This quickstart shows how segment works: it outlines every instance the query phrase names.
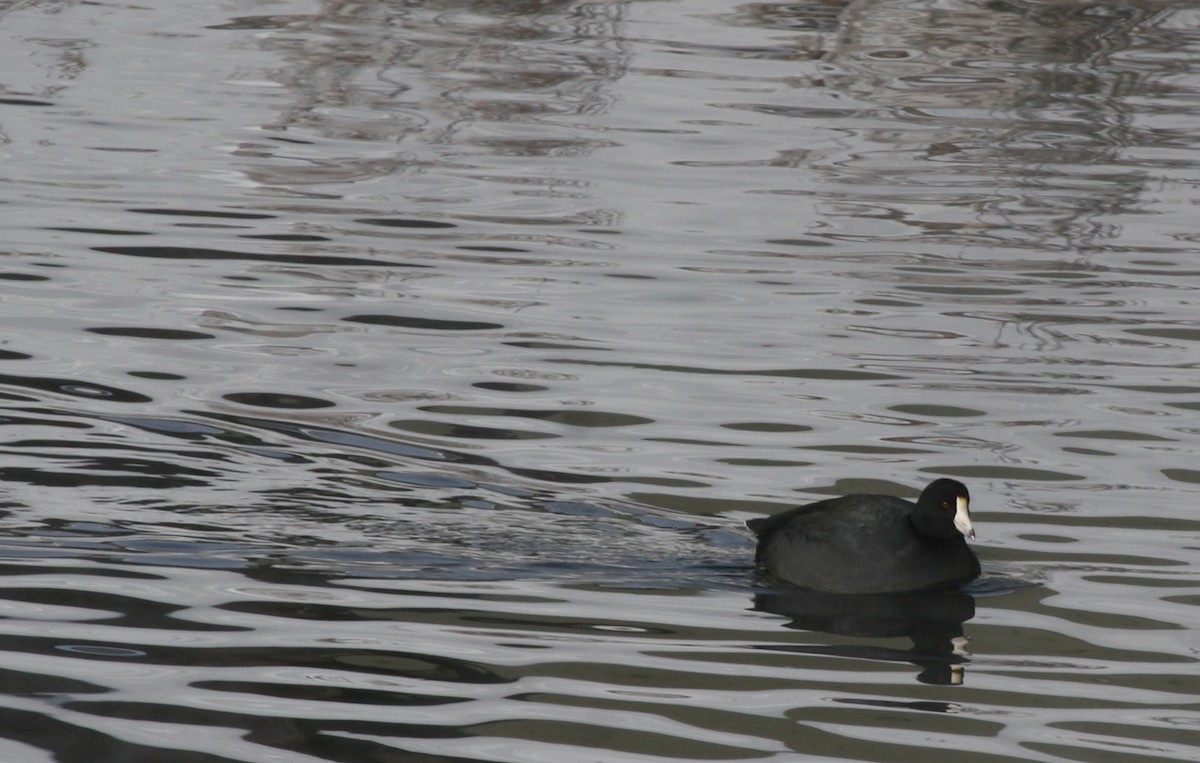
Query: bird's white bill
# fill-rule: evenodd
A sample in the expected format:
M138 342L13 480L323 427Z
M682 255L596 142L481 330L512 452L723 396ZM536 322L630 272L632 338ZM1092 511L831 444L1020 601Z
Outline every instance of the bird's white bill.
M959 496L956 501L956 510L954 518L954 524L961 534L972 540L976 539L972 521L969 512L969 502L967 498Z

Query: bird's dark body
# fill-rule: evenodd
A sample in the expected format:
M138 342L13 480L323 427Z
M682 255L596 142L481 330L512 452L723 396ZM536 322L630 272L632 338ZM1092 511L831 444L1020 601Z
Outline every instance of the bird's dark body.
M772 516L750 520L747 524L759 538L755 560L775 579L803 588L836 593L882 593L958 587L980 575L979 561L958 532L936 537L918 532L911 519L918 506L903 499L882 495L852 495L801 506Z

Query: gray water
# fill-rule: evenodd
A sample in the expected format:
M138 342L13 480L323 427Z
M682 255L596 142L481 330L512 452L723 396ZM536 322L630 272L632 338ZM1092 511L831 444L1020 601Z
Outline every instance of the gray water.
M1198 759L1200 327L1198 316L1200 10L1188 3L878 2L229 2L83 3L33 0L0 4L0 486L0 760L85 762L842 760L1177 761ZM943 474L970 485L984 575L963 592L854 601L773 590L755 577L745 519L850 490L913 495Z

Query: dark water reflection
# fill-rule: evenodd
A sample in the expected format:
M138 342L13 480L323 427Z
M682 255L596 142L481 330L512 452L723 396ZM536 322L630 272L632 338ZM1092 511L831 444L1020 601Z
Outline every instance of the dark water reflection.
M974 596L960 591L917 592L904 594L866 594L848 595L798 591L759 593L755 598L755 609L791 618L788 627L809 631L819 631L855 637L905 637L912 640L912 649L904 650L850 643L819 647L777 646L769 648L787 651L809 652L872 660L910 661L921 668L918 681L935 684L958 684L962 682L962 663L967 661L960 646L965 642L963 624L975 616L976 607Z
M1186 4L557 2L477 3L238 2L221 8L178 0L146 7L36 2L0 6L0 178L5 239L0 260L0 652L0 760L489 761L700 759L892 760L952 754L985 761L1190 760L1199 741L1196 666L1198 426L1195 229L1196 11ZM848 490L914 494L934 474L964 478L975 497L984 577L964 592L857 598L768 590L754 576L744 518Z

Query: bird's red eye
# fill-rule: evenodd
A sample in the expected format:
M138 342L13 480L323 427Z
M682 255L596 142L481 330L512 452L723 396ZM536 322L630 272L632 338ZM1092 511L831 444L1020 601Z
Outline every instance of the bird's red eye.
M943 500L941 503L941 508L947 511L951 509L951 502L947 500Z

